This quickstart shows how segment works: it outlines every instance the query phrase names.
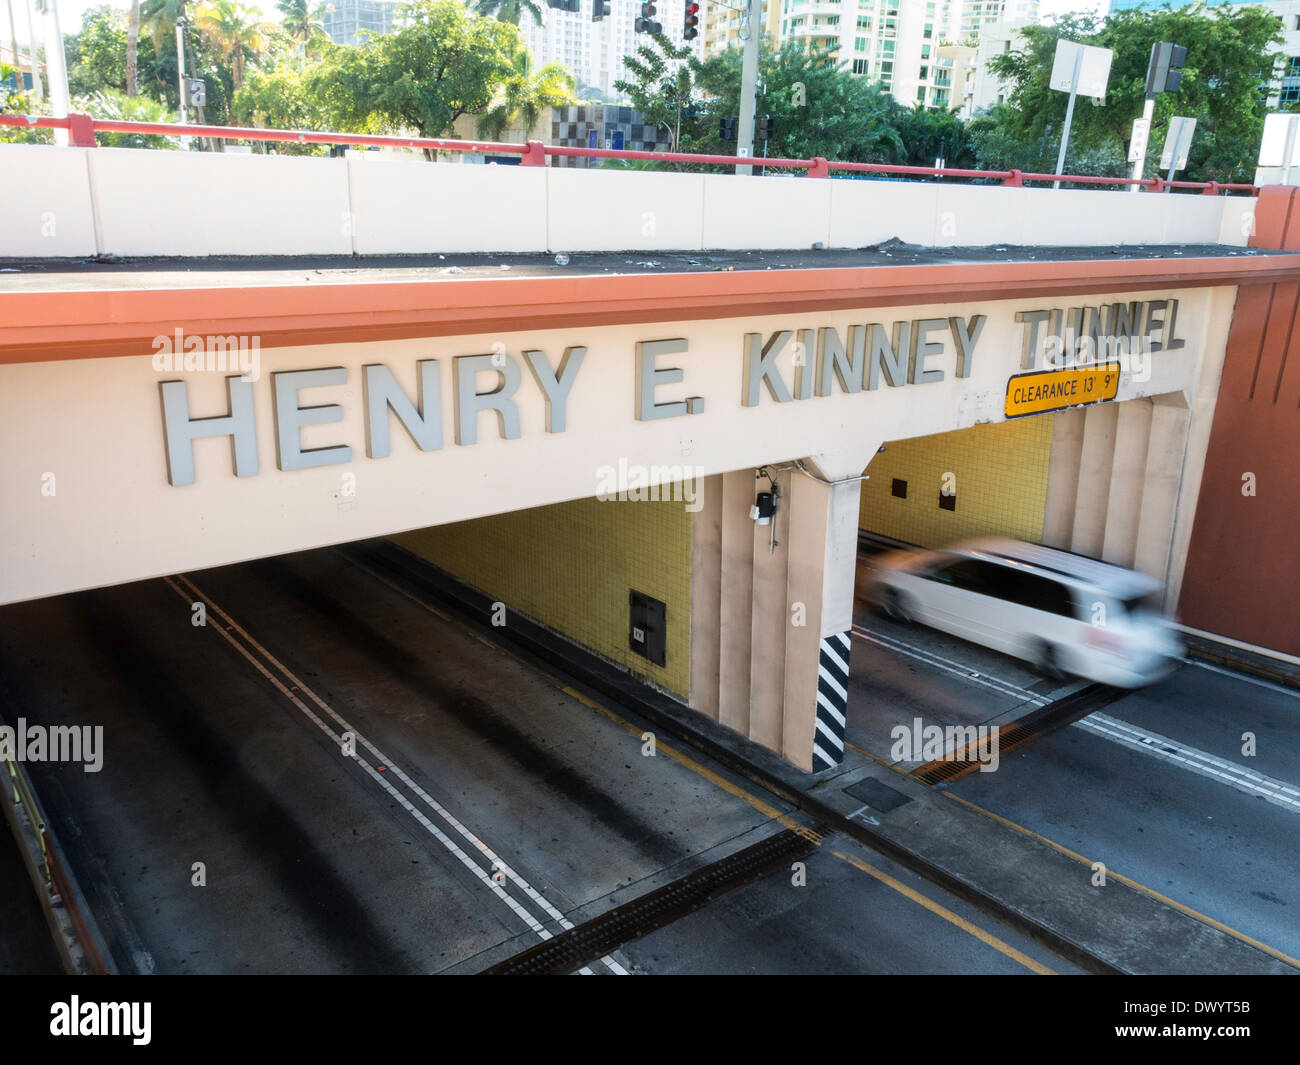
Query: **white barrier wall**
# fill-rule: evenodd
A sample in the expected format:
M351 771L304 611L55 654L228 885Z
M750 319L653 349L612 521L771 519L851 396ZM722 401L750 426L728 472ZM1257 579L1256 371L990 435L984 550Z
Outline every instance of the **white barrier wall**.
M1252 230L1254 198L966 185L937 182L823 179L525 167L96 148L0 145L0 165L13 179L0 199L0 257L409 254L427 253L658 250L857 248L894 238L926 246L1225 243L1244 247Z

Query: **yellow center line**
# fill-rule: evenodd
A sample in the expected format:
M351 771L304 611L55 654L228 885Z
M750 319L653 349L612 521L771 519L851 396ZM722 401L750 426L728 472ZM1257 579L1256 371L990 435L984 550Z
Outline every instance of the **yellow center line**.
M1292 957L1280 950L1258 940L1122 874L1106 867L1106 875L1230 936L1255 948L1287 964L1300 969L1300 960ZM1091 868L1096 862L1044 836L948 791L942 793L948 798L993 819L1003 825L1045 844L1059 852Z
M836 851L830 853L872 876L915 902L1040 975L1055 975L1054 971L1031 957L1015 949L984 930L880 870L853 856Z
M830 850L831 854L876 878L933 913L978 939L982 942L1040 975L1055 975L1054 971L955 913L867 863L838 851ZM561 692L609 719L638 738L643 731L607 707L570 686L562 684L507 648L490 640L459 619L450 617L364 565L353 561L354 565L424 609L497 651L503 652L556 686ZM824 837L741 787L686 755L659 741L656 736L656 750L661 751L732 796L745 802L762 814L820 847L824 841ZM868 752L860 751L870 757L875 757Z

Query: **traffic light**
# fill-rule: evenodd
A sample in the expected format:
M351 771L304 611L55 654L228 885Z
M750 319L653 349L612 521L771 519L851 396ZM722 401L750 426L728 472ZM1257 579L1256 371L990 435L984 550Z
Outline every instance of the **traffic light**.
M736 140L736 119L733 117L724 117L720 119L720 135L723 140Z
M699 19L698 15L700 4L691 0L687 0L684 9L683 40L688 41L698 37L698 25Z
M759 121L758 132L761 139L765 140L769 140L774 136L775 126L774 119L766 115Z
M611 6L609 0L592 0L592 21L600 21L611 13Z
M547 4L551 8L564 11L575 12L580 11L580 0L547 0Z
M1187 51L1186 47L1167 42L1158 42L1153 44L1149 63L1146 87L1146 96L1151 97L1158 93L1177 92L1181 83L1182 69L1187 59Z
M634 21L634 32L655 35L662 34L662 24L654 19L656 8L653 3L641 3L640 16Z

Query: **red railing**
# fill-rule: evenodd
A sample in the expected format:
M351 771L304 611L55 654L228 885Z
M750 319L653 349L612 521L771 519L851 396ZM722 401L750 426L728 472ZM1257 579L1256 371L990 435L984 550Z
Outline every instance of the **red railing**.
M1080 175L1060 175L1022 172L1018 170L996 171L831 161L824 158L802 159L766 158L703 154L602 149L548 145L535 141L515 143L271 129L245 127L138 122L102 119L75 113L63 118L0 113L0 127L67 129L71 146L96 147L96 133L126 133L269 142L406 148L448 152L520 155L521 166L547 166L547 157L577 157L676 162L727 166L750 165L776 169L802 170L811 178L828 178L832 170L888 175L995 180L1006 186L1022 187L1028 182L1057 182L1079 185L1139 186L1148 192L1163 192L1175 188L1200 189L1206 195L1235 192L1258 195L1256 186L1240 183L1166 181L1158 176L1143 179Z

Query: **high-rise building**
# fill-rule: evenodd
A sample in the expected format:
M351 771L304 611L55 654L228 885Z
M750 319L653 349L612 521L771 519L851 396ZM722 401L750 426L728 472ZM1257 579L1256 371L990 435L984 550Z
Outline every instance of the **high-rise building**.
M850 71L883 84L900 103L947 109L961 106L967 83L973 71L971 63L981 31L987 24L1009 18L1028 20L1037 19L1039 0L779 0L782 12L777 37L782 41L793 39L833 49Z
M611 13L597 22L592 19L592 0L581 0L581 10L572 12L542 6L543 19L540 25L526 12L521 19L520 30L538 66L557 61L569 68L584 89L597 89L607 100L614 101L619 96L613 82L629 77L622 59L652 40L648 35L634 33L634 26L643 6L638 0L609 0ZM661 24L665 37L681 45L685 0L655 0L653 20ZM703 33L690 44L697 55L701 50L703 37Z
M331 0L322 18L323 29L335 44L352 45L359 43L361 31L368 31L381 34L391 32L399 0Z

